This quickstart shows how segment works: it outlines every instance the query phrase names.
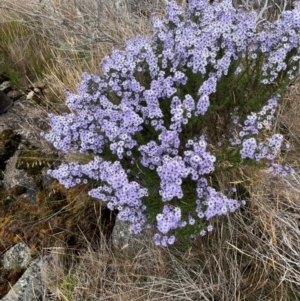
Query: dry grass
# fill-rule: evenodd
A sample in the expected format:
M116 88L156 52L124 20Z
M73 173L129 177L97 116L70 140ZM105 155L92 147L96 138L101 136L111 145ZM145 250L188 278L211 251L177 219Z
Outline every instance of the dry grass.
M63 261L66 255L52 252L56 259L49 264L44 280L52 293L60 300L191 300L249 301L256 300L299 300L300 274L300 247L298 243L300 236L299 224L300 218L300 202L299 198L300 184L300 178L297 176L286 179L274 179L270 177L260 178L252 190L252 197L245 209L227 217L215 220L215 230L208 236L196 240L188 247L180 242L168 249L159 249L152 245L146 246L135 256L130 258L122 255L119 250L112 251L103 240L99 245L99 249L95 251L89 249L78 255L72 255L74 259L69 259L72 266L67 268Z
M111 52L112 47L121 48L126 40L140 34L145 35L151 33L151 16L152 12L162 13L164 6L158 1L130 1L135 14L131 14L122 6L118 7L113 1L101 1L34 0L17 1L3 0L0 3L0 17L1 23L0 34L1 38L0 45L2 57L0 61L0 70L4 70L19 85L20 81L24 86L37 77L45 79L52 92L52 99L59 99L63 102L65 89L75 92L78 83L81 79L82 72L97 74L101 73L100 65L103 58Z
M297 174L283 179L257 172L248 179L249 172L243 171L241 181L245 181L252 196L245 208L234 214L214 220L214 231L206 237L198 238L188 246L180 242L168 249L161 249L149 244L133 257L126 257L118 250L114 250L103 240L99 241L97 248L90 248L91 243L86 240L86 249L73 251L61 246L46 250L51 259L44 271L43 279L51 296L45 296L44 300L72 300L76 301L91 300L173 300L245 301L260 300L300 300L300 227L300 178ZM6 72L17 84L25 86L37 77L45 80L51 92L45 100L49 105L49 110L58 110L52 103L63 103L64 99L63 89L75 91L83 71L97 74L101 73L100 64L104 56L110 53L112 47L122 47L124 41L138 34L147 34L151 32L150 17L152 10L162 14L163 6L159 1L135 0L129 1L131 12L127 12L122 5L119 9L110 2L102 0L83 1L51 0L22 0L1 0L0 5L0 53L0 71ZM282 160L293 167L300 174L298 150L300 145L300 108L298 104L299 95L297 90L300 85L296 82L291 88L282 105L278 118L278 127L291 143L291 150ZM226 177L219 179L221 188L224 183L231 180Z

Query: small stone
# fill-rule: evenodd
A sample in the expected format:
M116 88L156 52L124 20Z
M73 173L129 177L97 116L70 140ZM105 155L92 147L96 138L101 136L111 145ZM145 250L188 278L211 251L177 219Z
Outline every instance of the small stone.
M0 91L6 92L4 91L8 90L11 86L11 85L9 81L4 81L0 86Z
M31 100L33 97L35 93L36 92L32 91L28 93L26 97L26 100Z
M40 92L42 91L38 88L34 88L34 90L33 91L38 94L42 93Z
M21 242L20 242L7 251L4 255L2 261L3 267L6 269L11 269L18 270L18 269L27 267L31 260L31 253L30 249L25 243Z

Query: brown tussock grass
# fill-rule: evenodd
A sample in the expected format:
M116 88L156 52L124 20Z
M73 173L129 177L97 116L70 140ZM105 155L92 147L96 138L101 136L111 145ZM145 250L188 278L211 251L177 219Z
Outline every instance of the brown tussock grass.
M163 6L158 2L152 4L146 0L133 2L136 13L134 18L123 9L118 10L112 2L102 1L77 1L57 0L39 1L35 0L19 1L15 0L11 1L2 0L0 4L0 19L5 20L2 25L2 30L14 21L22 27L16 30L16 36L11 43L7 43L3 46L6 50L7 62L14 62L22 76L30 74L36 77L43 77L56 92L54 96L63 98L65 89L76 92L77 85L81 78L82 71L97 74L101 73L100 65L104 56L110 54L112 47L121 48L126 40L140 34L145 35L151 33L151 15L154 11L162 13ZM41 74L37 74L30 61L24 57L24 48L32 54L42 67ZM23 35L26 39L20 39ZM24 36L24 31L28 32Z

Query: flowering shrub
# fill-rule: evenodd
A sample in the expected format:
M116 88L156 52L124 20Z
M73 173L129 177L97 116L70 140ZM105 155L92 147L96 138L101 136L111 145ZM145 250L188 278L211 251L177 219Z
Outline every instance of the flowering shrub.
M137 37L126 42L124 50L114 49L111 56L104 59L102 77L84 73L77 94L67 93L67 104L73 113L57 116L50 113L51 131L42 135L58 149L68 153L77 152L94 156L88 163L74 162L64 164L48 173L68 188L83 182L91 186L90 195L107 203L108 209L119 209L118 219L130 222L135 233L139 233L143 228L155 226L154 242L159 245L173 244L177 235L203 235L213 227L208 223L212 218L237 210L245 201L241 199L237 187L228 187L227 191L220 191L215 179L217 173L238 167L252 164L269 167L268 171L277 174L289 174L293 170L274 161L285 143L282 135L273 131L274 118L279 101L289 83L298 73L300 54L300 5L293 11L287 11L274 23L261 23L258 30L256 12L247 13L240 9L235 9L229 0L209 4L209 0L190 0L186 11L174 1L168 2L164 21L153 17L153 37Z

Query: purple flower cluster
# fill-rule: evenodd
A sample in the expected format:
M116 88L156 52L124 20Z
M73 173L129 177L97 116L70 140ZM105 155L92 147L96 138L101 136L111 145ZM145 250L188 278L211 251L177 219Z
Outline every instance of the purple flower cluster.
M107 202L107 207L112 210L116 208L120 210L119 219L126 221L130 221L133 225L132 229L135 233L139 233L142 229L142 227L146 221L146 217L143 213L146 209L141 200L144 197L148 195L147 188L142 188L136 181L129 182L127 175L119 161L115 161L114 163L103 161L100 157L96 156L93 160L86 164L81 164L73 162L66 164L61 164L57 170L49 170L48 173L66 187L69 188L81 183L88 183L88 179L99 181L102 185L100 185L96 188L89 191L89 195L100 200Z
M285 165L281 165L276 163L270 163L272 164L268 164L269 168L267 171L268 173L272 173L275 176L280 175L285 176L289 174L293 174L296 172L290 167Z
M258 162L264 159L271 161L275 159L283 146L284 139L283 135L277 133L267 138L263 141L259 141L260 136L266 136L265 133L273 128L273 124L275 119L274 115L278 106L279 94L273 98L269 99L267 105L263 106L262 110L257 113L250 113L242 125L238 124L239 132L238 133L238 138L230 139L230 142L232 146L241 145L240 154L243 159L248 158L252 159ZM267 163L269 167L268 172L274 171L274 175L282 174L284 175L292 173L292 169L288 167L284 167L278 164L272 163L273 164ZM234 124L238 123L239 118L235 113L232 117Z
M216 159L211 153L206 150L207 146L207 143L204 135L200 135L199 140L189 140L186 144L186 149L192 148L192 150L188 150L184 152L184 160L190 167L190 172L193 180L198 180L199 176L212 173L214 170L214 163Z
M173 235L172 234L169 238L166 234L172 230L173 230L180 227L184 227L186 224L186 222L181 220L181 209L178 207L174 207L170 205L165 205L162 213L157 215L156 217L158 230L163 234L165 234L163 236L157 232L154 236L154 241L156 245L168 246L166 245L169 244L173 244L175 240L175 236Z
M248 138L243 139L242 144L242 148L240 151L241 156L243 159L247 158L254 159L257 161L259 161L263 159L274 160L276 157L282 145L283 141L283 135L279 134L274 134L271 138L267 138L266 141L257 143L256 139L254 137Z
M132 230L137 234L142 230L149 217L144 201L151 197L146 185L148 176L142 171L134 172L138 166L155 174L159 180L156 192L163 204L162 212L156 215L156 226L157 232L154 236L155 244L164 246L174 243L176 229L199 225L199 220L210 221L213 217L235 211L243 202L230 198L209 185L206 177L214 173L216 160L207 137L201 131L190 133L187 126L203 119L208 111L219 82L229 74L230 66L235 65L234 76L238 76L246 69L245 61L253 62L263 56L264 63L259 71L262 84L268 84L276 80L284 70L291 79L298 72L300 45L299 4L295 11L283 13L282 18L273 24L267 23L257 32L257 16L255 12L247 13L240 9L236 10L230 0L216 1L211 4L206 0L189 0L187 12L174 1L168 2L165 19L153 18L153 37L137 37L126 42L124 50L114 49L111 55L104 58L102 67L103 77L83 73L83 79L78 88L78 94L67 93L67 104L72 113L59 116L50 114L51 132L42 135L58 149L66 152L79 152L85 154L95 154L93 159L87 165L74 162L62 165L49 173L67 187L92 181L98 186L89 192L91 196L106 202L109 209L119 209L118 219L130 221ZM240 126L237 111L233 116L236 127L235 137L230 140L232 146L239 147L241 158L248 158L258 161L265 159L272 161L278 153L283 143L283 135L275 134L263 141L259 134L272 128L274 115L279 97L275 96L259 113L251 113ZM186 199L183 182L190 183L197 193L197 200ZM184 210L184 202L195 203L194 212ZM203 235L213 229L210 225L198 234ZM278 173L279 165L269 166ZM128 162L132 163L128 174ZM284 172L289 171L282 167Z
M53 143L56 148L65 152L77 152L85 153L92 152L96 154L101 154L106 143L110 143L110 148L113 154L117 154L120 159L123 158L125 150L131 149L136 146L136 142L132 137L136 132L142 130L141 126L143 119L129 107L123 104L117 106L110 103L105 95L99 98L99 104L94 106L89 106L89 109L80 109L74 114L69 114L58 116L50 114L50 123L52 130L50 133L44 134L44 138ZM72 95L68 94L71 99L73 99ZM70 98L67 100L70 102Z
M290 80L294 79L299 73L298 63L300 59L299 38L299 28L300 24L299 13L300 5L299 1L295 1L295 7L293 11L286 11L282 14L281 18L277 20L272 24L267 23L263 24L263 29L259 34L258 32L256 40L251 50L255 51L259 50L264 53L267 53L267 62L263 65L264 76L263 83L270 83L274 81L280 72L287 69L287 63L285 62L289 52L293 50L298 51L289 60L289 69L287 72Z
M183 192L181 188L182 178L186 178L189 172L184 163L181 156L176 156L172 158L166 154L163 158L162 165L157 168L157 172L161 180L161 189L159 192L162 198L162 201L171 201L175 197L181 199L183 196Z
M197 185L197 192L198 198L196 201L196 213L199 218L205 218L209 220L213 217L227 214L227 212L233 212L241 206L240 202L234 199L229 198L222 193L217 191L213 188L209 186L205 178L199 178ZM203 210L204 206L207 209Z

